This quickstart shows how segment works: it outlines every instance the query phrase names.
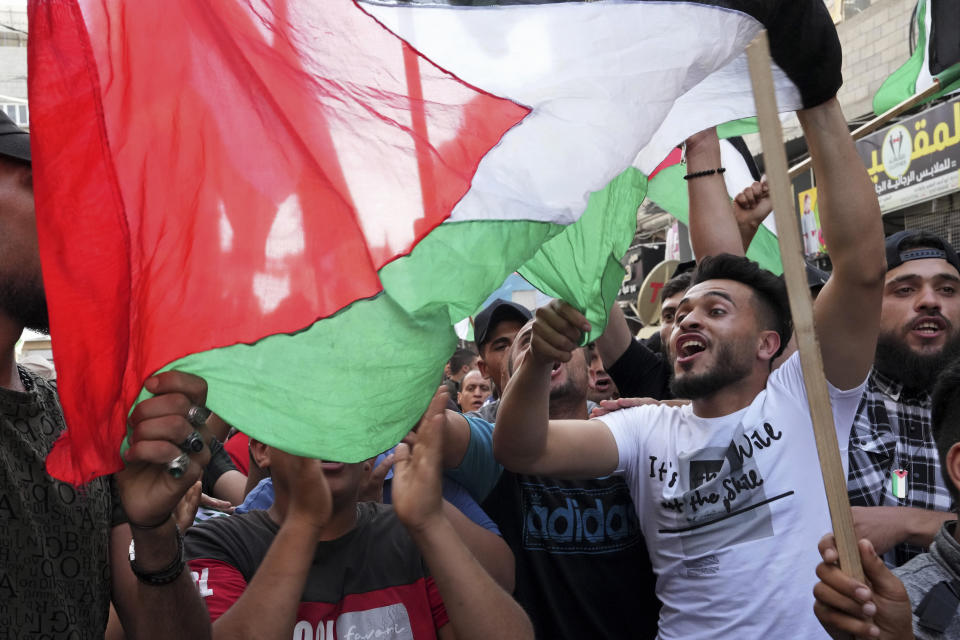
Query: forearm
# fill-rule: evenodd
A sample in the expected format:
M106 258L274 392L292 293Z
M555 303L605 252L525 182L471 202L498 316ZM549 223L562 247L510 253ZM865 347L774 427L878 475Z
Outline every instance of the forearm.
M855 147L838 101L834 98L816 107L797 112L809 147L817 182L821 226L833 266L833 276L844 278L855 278L862 274L874 280L877 269L864 269L870 266L885 269L882 220L876 193Z
M205 424L206 428L222 443L226 442L231 429L231 425L227 423L215 413L211 413Z
M111 535L113 570L113 600L126 637L132 640L144 638L209 638L211 634L209 616L190 575L189 568L185 567L176 580L167 585L153 586L139 581L131 570L127 554L131 537L131 529L126 524L115 527ZM154 572L164 569L178 553L177 535L172 520L158 529L133 529L137 566L141 571Z
M287 640L291 637L296 620L296 615L316 549L317 540L314 528L295 522L284 523L278 532L267 553L251 581L239 599L213 624L214 638L239 638Z
M521 363L508 384L501 402L493 435L493 448L495 458L508 469L523 472L532 472L536 463L546 450L549 421L549 404L551 363L543 363L528 355Z
M477 524L461 512L449 502L444 501L443 506L445 514L465 545L480 564L501 587L509 593L513 592L515 584L515 558L509 547L503 539L495 533Z
M425 526L410 532L421 552L441 595L457 640L497 638L508 638L520 640L534 637L530 621L522 609L507 592L497 585L469 551L446 516L440 514Z
M231 470L221 475L214 484L213 497L226 501L233 505L238 505L242 503L246 494L246 489L247 477L237 470Z
M633 338L621 308L615 301L610 310L607 326L604 332L595 342L596 348L605 368L609 368L624 354Z
M744 256L759 228L759 224L749 220L742 220L738 219L737 224L741 239Z
M725 253L744 255L744 241L736 221L722 174L716 173L687 180L689 203L689 225L692 248L698 260L710 255ZM686 153L687 175L720 168L722 161L719 143L715 130L702 132L688 139Z
M909 544L925 547L929 546L946 521L957 520L957 513L944 512L908 507L892 507L900 512L891 516L905 521L907 534L903 541Z
M445 427L443 443L443 466L447 469L457 468L462 462L470 443L471 433L469 424L463 415L450 410L445 410Z

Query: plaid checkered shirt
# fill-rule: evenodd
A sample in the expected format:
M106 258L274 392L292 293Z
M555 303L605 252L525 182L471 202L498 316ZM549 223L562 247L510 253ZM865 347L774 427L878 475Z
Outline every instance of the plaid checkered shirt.
M931 398L928 391L916 392L905 390L903 384L873 369L871 373L851 430L849 448L848 494L852 506L902 506L949 512L954 509L951 497L942 477L931 422ZM897 546L883 557L888 564L899 566L926 549L904 543ZM892 489L892 474L894 470L906 470L906 497L897 499Z

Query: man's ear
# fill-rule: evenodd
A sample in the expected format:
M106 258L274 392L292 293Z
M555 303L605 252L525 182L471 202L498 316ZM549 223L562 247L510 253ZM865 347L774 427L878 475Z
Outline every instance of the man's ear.
M485 378L491 378L487 365L481 356L477 361L477 368Z
M252 438L251 437L249 447L250 453L252 458L258 467L262 469L269 468L270 464L270 451L268 446L261 442Z
M757 357L761 360L768 362L772 361L775 355L780 348L781 343L779 334L776 331L769 330L760 332Z
M955 488L960 488L960 442L953 444L947 453L946 458L943 463Z

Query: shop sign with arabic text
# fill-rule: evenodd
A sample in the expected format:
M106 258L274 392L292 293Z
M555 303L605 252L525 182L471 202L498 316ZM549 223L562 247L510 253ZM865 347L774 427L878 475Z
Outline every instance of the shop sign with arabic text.
M882 212L887 212L931 199L960 189L960 116L960 101L954 101L936 107L867 136L856 143L857 149L866 166L875 188Z

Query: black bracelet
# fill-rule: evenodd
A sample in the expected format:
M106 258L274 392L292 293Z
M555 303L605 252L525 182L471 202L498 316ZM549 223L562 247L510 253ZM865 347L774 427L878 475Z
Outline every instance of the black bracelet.
M154 572L146 572L137 567L135 560L135 548L133 539L130 545L129 554L130 566L132 571L139 581L151 586L164 586L176 580L180 575L185 567L183 538L178 525L175 525L178 548L177 554L173 561L166 567Z
M718 167L720 168L706 170L692 173L683 176L684 180L688 180L700 177L703 177L716 174L719 175L725 172L725 167Z

